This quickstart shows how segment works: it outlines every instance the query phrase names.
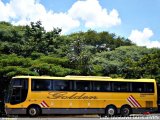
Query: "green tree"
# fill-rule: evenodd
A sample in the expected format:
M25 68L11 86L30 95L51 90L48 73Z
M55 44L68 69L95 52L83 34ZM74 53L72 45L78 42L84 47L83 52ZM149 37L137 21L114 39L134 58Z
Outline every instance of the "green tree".
M113 74L117 74L118 76L122 76L128 78L129 78L129 75L132 79L133 77L137 78L141 76L140 75L136 75L136 71L138 71L137 74L139 73L138 66L137 62L145 55L150 53L152 52L148 49L144 47L130 46L122 46L112 51L104 51L100 53L97 53L94 55L93 62L92 64L101 66L102 69L101 70L102 75L109 75L109 76ZM135 76L130 74L134 74L135 73ZM134 69L134 73L133 72Z
M91 58L92 57L90 53L86 47L84 43L81 39L77 39L79 40L76 40L71 44L70 51L68 51L68 57L70 61L71 68L78 70L80 70L82 75L87 75L91 74L92 70L92 65L90 64Z
M51 31L50 32L46 32L40 21L38 21L35 23L31 22L31 26L29 26L27 25L25 30L24 39L25 43L24 41L24 48L23 52L25 56L30 56L32 52L36 52L43 53L47 55L50 53L48 52L54 52L54 45L55 47L54 43L56 39L59 35L61 31L61 29L57 28L55 30L55 28Z

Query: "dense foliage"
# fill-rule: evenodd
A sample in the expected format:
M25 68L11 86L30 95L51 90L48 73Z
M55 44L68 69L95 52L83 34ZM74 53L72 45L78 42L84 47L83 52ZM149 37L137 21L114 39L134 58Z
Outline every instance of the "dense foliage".
M61 29L54 27L52 31L48 32L43 28L40 21L36 22L26 26L13 26L12 24L5 22L0 22L0 85L0 89L4 89L5 86L12 76L19 75L46 75L55 76L78 75L98 75L115 77L132 78L160 78L160 49L157 48L149 49L145 47L139 47L134 44L129 40L111 33L107 32L98 32L91 30L84 32L73 33L69 35L61 35Z

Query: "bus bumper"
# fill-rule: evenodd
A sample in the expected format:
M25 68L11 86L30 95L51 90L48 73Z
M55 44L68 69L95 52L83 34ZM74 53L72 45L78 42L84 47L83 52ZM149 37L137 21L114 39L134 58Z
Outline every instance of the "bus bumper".
M14 114L26 114L27 112L28 111L24 108L13 108L15 109L11 108L5 108L5 111L7 115Z
M137 109L132 109L132 112L136 114L137 113L146 113L144 112L154 113L158 111L158 108L147 108L149 109L143 108L139 108Z

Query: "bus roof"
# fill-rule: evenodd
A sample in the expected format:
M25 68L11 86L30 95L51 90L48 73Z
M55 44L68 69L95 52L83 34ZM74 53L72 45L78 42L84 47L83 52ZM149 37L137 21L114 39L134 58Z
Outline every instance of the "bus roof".
M68 75L70 76L60 77L45 76L16 76L12 78L27 78L42 79L46 79L61 80L84 80L88 81L86 80L95 81L114 81L129 82L155 82L155 79L150 79L144 78L146 79L142 78L144 79L128 79L118 78L114 78L102 76L72 76Z

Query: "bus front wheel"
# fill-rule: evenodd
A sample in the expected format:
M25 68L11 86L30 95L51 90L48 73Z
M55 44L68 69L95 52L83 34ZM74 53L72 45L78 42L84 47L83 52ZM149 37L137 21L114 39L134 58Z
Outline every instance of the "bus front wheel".
M35 117L39 115L40 115L40 108L37 106L30 106L27 111L28 115L31 117Z

